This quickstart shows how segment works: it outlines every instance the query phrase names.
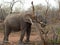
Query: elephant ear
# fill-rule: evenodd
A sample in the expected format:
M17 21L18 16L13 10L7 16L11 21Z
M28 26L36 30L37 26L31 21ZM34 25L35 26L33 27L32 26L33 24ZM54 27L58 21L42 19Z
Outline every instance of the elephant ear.
M25 15L24 17L24 21L29 23L33 24L33 22L31 16L32 15Z

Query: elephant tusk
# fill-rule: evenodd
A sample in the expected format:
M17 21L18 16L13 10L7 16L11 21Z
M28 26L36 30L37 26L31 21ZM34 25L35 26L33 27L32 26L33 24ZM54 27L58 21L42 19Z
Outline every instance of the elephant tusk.
M40 22L40 24L46 25L48 25L42 22Z
M42 22L40 22L40 24L45 24Z

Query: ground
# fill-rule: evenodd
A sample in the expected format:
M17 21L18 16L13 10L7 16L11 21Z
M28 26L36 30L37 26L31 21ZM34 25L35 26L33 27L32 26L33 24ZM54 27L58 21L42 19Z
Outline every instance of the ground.
M19 32L11 33L9 37L9 43L8 44L4 44L2 43L4 35L1 31L0 36L0 45L17 45L20 37L20 33ZM40 40L39 34L38 36L36 33L32 33L34 34L31 34L30 38L30 42L29 45L41 45ZM56 45L60 45L60 44L56 44ZM26 38L25 36L24 41ZM28 45L27 43L26 45ZM51 45L53 45L52 43ZM25 44L24 43L24 45L25 45ZM50 45L50 44L49 43L49 45Z
M2 30L2 33L0 29L0 45L17 45L20 38L20 32L14 32L9 35L9 43L5 44L2 43L3 41L4 34ZM42 45L41 39L37 32L35 30L35 27L34 30L35 32L31 31L34 33L31 33L30 40L29 44L23 44L26 45ZM49 37L48 38L50 39L53 35L52 36L53 32L52 32L48 34L51 34L47 36ZM55 29L56 26L59 27L59 31L60 30L60 25L58 23L59 26L55 25L53 26ZM48 45L54 45L53 43L48 43ZM60 45L60 43L56 43L55 45L59 45ZM48 28L47 26L48 30L52 30L53 29L48 29L51 27ZM26 35L24 38L25 41L26 37Z
M18 32L14 32L16 33L11 33L9 37L9 41L11 44L15 44L18 43L18 42L20 38L20 33ZM40 41L40 39L39 35L35 34L32 34L30 37L30 42L34 42L32 43ZM0 43L4 42L3 41L4 34L1 32L0 35ZM24 37L24 41L26 38L27 37Z

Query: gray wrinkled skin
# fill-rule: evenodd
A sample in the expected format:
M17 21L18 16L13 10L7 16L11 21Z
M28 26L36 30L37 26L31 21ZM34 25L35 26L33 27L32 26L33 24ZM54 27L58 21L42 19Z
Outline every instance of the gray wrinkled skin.
M18 32L16 31L21 31L21 35L20 38L19 43L22 43L25 33L26 33L26 42L30 42L29 41L31 30L31 26L32 22L36 22L40 23L41 22L45 23L45 19L44 19L40 16L41 17L37 16L36 16L32 19L31 15L32 16L31 14L25 14L27 15L23 14L25 15L22 14L20 15L8 15L4 21L5 30L4 31L4 40L2 41L7 42L8 42L8 38L11 32L13 31ZM43 27L44 27L46 26L42 24L40 25ZM42 26L42 25L43 25L44 26Z
M13 31L15 31L16 32L21 30L21 35L19 43L20 41L21 43L24 37L26 31L26 39L27 43L29 40L31 29L31 23L27 22L24 17L25 16L19 15L8 15L4 21L5 28L4 35L4 40L2 41L7 42L8 42L8 38L10 33Z

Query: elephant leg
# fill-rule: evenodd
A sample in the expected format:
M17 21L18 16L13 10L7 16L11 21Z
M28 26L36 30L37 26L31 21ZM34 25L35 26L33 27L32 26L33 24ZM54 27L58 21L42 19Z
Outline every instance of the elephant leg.
M3 43L4 41L5 43L8 42L8 38L11 31L9 27L7 26L5 26L4 37Z
M18 41L22 43L25 33L24 29L23 31L22 29L21 34L20 41Z
M27 29L26 24L23 24L21 27L21 34L20 38L19 43L22 43L25 33Z
M29 40L31 31L31 24L29 23L27 23L27 27L26 34L26 42L27 42L31 41Z

